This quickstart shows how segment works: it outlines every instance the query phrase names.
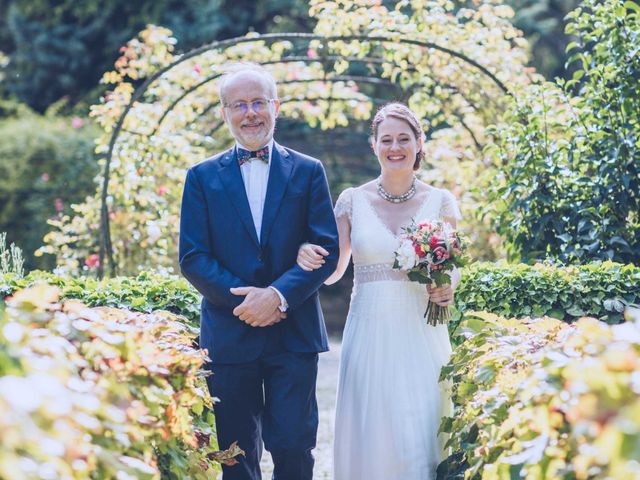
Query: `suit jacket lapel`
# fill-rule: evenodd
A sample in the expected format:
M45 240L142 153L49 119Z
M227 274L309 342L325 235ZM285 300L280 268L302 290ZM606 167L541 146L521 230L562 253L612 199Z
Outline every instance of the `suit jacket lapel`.
M219 173L222 182L240 219L244 225L255 244L259 246L257 235L254 224L240 168L236 159L235 147L232 148L226 152L220 162L221 166Z
M274 141L274 148L272 154L269 176L262 218L260 243L263 247L267 244L270 233L284 194L286 190L289 179L293 169L293 160L289 153Z

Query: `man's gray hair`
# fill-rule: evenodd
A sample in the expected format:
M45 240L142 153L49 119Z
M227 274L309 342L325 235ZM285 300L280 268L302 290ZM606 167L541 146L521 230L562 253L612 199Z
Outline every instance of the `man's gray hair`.
M276 99L278 98L276 81L269 71L260 65L252 62L237 62L235 63L229 64L224 67L224 72L219 84L219 94L220 100L223 105L226 104L225 95L225 90L230 81L240 75L248 74L260 78L268 88L271 98Z

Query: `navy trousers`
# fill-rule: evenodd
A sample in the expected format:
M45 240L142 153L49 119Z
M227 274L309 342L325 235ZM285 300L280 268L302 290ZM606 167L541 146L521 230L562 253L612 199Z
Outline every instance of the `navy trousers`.
M317 374L318 353L296 353L285 351L280 343L277 328L269 327L267 347L257 360L242 364L211 364L212 374L206 379L212 396L220 400L214 407L218 440L220 449L227 449L235 440L247 455L238 457L239 464L223 467L223 480L261 480L260 462L263 442L266 449L271 453L274 464L273 480L312 480L314 460L311 451L315 447L318 423L318 411L315 390Z

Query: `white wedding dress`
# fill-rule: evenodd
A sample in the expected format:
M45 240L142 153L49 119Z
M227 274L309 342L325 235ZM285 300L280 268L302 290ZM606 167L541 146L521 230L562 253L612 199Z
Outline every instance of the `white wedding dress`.
M408 201L404 210L397 210L399 205L379 203L380 208L375 207L370 193L359 187L346 189L338 199L335 211L337 217L348 214L351 225L351 241L355 275L350 307L343 337L335 423L334 480L425 480L435 478L436 467L442 459L442 440L437 433L442 416L449 412L450 403L446 388L438 382L441 367L447 363L451 350L447 325L429 326L423 317L428 299L425 285L407 281L406 274L391 268L399 242L397 234L389 228L389 221L400 212L413 211L415 220L433 220L444 216L460 218L454 196L446 190L428 187L426 196L412 210Z

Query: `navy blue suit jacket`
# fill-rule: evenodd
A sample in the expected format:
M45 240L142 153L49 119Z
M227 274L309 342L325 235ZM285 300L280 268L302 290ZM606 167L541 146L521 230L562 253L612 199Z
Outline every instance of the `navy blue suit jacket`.
M337 229L324 169L318 160L281 146L274 142L261 228L261 236L258 240L234 147L188 169L183 195L180 226L179 263L183 274L203 296L201 318L200 346L207 349L213 363L243 363L255 360L263 350L269 329L277 329L285 349L294 352L319 352L328 350L327 336L317 291L326 278L335 270L339 253ZM246 297L231 294L229 288L244 286L267 287L271 285L278 289L289 303L288 317L272 327L250 327L231 313ZM295 263L299 246L306 241L323 246L329 253L322 268L306 273Z

